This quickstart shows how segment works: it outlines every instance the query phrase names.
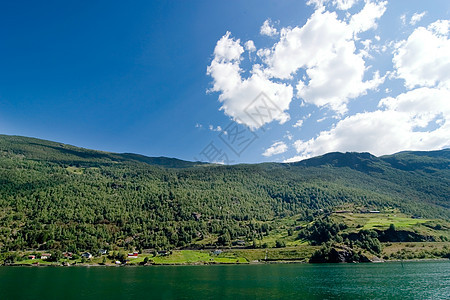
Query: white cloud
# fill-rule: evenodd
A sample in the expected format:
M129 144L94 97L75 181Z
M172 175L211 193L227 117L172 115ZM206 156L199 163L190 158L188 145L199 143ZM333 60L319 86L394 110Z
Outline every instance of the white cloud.
M306 156L296 155L298 156L294 156L290 158L283 160L283 163L289 163L296 162L306 159L310 158L310 156Z
M406 40L397 44L394 53L393 62L398 77L404 79L406 87L412 89L395 97L388 97L379 101L378 111L359 113L341 120L332 128L307 141L297 140L294 145L299 155L291 160L318 155L333 151L367 151L377 155L392 153L406 149L417 150L441 149L450 146L450 46L448 37L450 25L448 20L441 20L431 24L428 28L421 27L416 29ZM413 89L416 85L421 87Z
M363 58L359 55L354 55L354 45L346 45L338 49L319 65L306 71L310 79L309 83L305 84L303 81L299 81L297 88L297 96L308 102L320 107L327 106L332 109L341 114L347 111L347 105L348 100L365 94L367 90L374 89L384 81L384 77L380 77L378 72L375 72L372 79L368 81L363 81L365 70L365 64Z
M414 13L410 20L410 25L414 25L418 22L425 16L426 12L425 10L424 12L420 13Z
M317 124L318 123L322 122L328 118L328 117L325 116L321 118L316 120Z
M370 29L375 29L377 26L376 20L382 16L386 10L387 1L375 2L367 1L363 9L358 13L352 16L349 24L352 28L355 33L364 32Z
M347 10L351 8L358 0L334 0L333 3L338 9L343 10Z
M291 131L287 131L285 135L284 134L284 138L287 138L290 142L293 138L293 135L289 132Z
M220 126L214 127L213 125L209 125L209 130L212 131L216 132L220 132L222 131L222 127Z
M304 121L302 120L298 120L293 126L294 128L298 128L302 127Z
M450 146L450 48L448 36L450 26L449 21L436 21L426 28L422 27L416 29L406 40L397 44L394 54L393 63L399 78L405 79L405 85L412 90L402 93L395 97L388 97L379 101L378 110L356 114L339 121L336 125L329 130L320 132L318 136L307 141L297 140L294 144L298 155L288 160L293 161L334 151L355 151L362 152L367 151L377 155L393 153L407 149L412 150L420 150L441 149Z
M240 60L241 54L245 51L240 44L240 40L235 40L229 37L232 33L228 32L218 41L214 51L215 59L219 61L229 62L234 61Z
M264 51L264 58L269 68L267 71L273 77L284 79L289 79L298 69L306 67L310 68L315 66L325 59L327 55L334 52L333 49L338 45L350 40L352 36L350 31L346 23L338 20L336 13L332 13L327 11L317 10L310 18L303 27L285 28L281 29L281 34L280 41L274 45L273 49Z
M311 5L316 7L316 9L319 9L326 4L329 0L309 0L305 3L308 5Z
M256 48L254 42L251 40L250 40L246 42L245 45L245 49L250 52L252 52L256 51Z
M428 26L428 29L435 33L435 34L439 36L439 35L444 36L449 34L450 26L450 20L439 20L433 23Z
M404 14L403 13L400 17L401 22L404 26L406 23L406 15Z
M267 149L266 149L262 155L268 157L286 152L288 147L287 146L284 142L280 141L281 142L276 142L273 144Z
M367 2L364 8L358 14L353 16L349 24L339 20L336 13L318 9L310 18L303 27L283 28L280 34L280 41L271 49L258 52L268 66L265 71L271 77L283 79L290 79L301 68L306 69L309 80L300 80L297 85L297 96L302 98L306 102L320 107L326 106L342 114L346 111L346 105L348 100L364 94L369 89L375 88L385 80L375 72L372 80L363 81L366 69L363 54L356 54L356 47L353 39L355 34L376 27L375 21L383 14L386 2L377 3Z
M241 55L244 51L239 40L232 39L228 31L217 43L214 53L214 58L207 70L207 74L213 78L213 86L209 91L220 92L219 100L223 104L221 108L225 113L239 123L244 124L253 129L256 129L274 120L278 120L282 124L289 119L289 115L283 111L288 110L293 94L293 88L287 84L281 83L276 83L268 79L261 69L261 65L255 64L248 78L242 78L240 65ZM256 122L250 115L246 113L246 109L251 105L255 99L261 92L265 93L272 103L276 104L278 111L262 122Z
M328 152L337 151L344 152L348 151L367 152L377 155L381 155L393 153L407 149L412 150L420 150L441 149L450 146L450 101L450 91L444 88L440 89L424 87L401 94L395 98L390 97L383 99L379 102L380 109L372 112L359 113L348 117L338 122L332 129L321 132L318 136L307 141L298 140L293 144L299 155L288 161L293 161L323 154Z
M358 0L334 0L330 2L334 5L337 9L342 10L347 10L351 8ZM307 3L307 5L312 5L316 7L317 8L321 8L331 1L329 0L309 0Z
M418 86L426 86L431 87L437 84L444 85L450 87L450 41L448 37L450 25L450 20L441 20L431 24L428 28L420 27L414 30L407 40L398 43L394 51L393 63L397 71L397 76L405 80L406 87L411 88Z
M261 35L274 36L278 34L278 32L276 28L274 28L272 24L270 19L266 19L260 29L260 33Z
M326 11L324 7L318 8L302 27L287 27L280 30L279 40L270 48L258 49L257 54L262 63L254 63L244 79L240 64L244 50L239 39L234 39L228 31L217 43L214 53L214 58L206 71L213 79L213 86L209 91L220 92L219 101L223 103L221 108L225 113L236 121L256 129L276 119L281 125L291 118L287 112L294 94L294 84L297 88L296 96L302 99L304 103L331 109L342 115L347 111L347 104L350 100L366 94L368 90L375 89L386 79L376 71L369 75L363 58L369 54L356 50L355 41L359 33L376 27L376 21L385 11L386 1L376 2L366 1L362 10L351 17L349 23L338 19L338 15L334 12ZM270 100L278 107L281 112L258 124L245 113L246 109L261 92L265 93ZM261 34L274 35L278 32L267 19L261 28ZM333 1L334 5L344 8L351 5L355 1ZM244 46L249 53L257 50L252 41L247 41ZM300 69L307 75L299 80L297 75Z

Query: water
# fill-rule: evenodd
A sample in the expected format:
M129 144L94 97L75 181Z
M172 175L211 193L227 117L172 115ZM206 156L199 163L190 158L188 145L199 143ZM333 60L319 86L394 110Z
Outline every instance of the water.
M321 265L299 264L248 265L178 266L117 267L0 267L0 299L177 299L344 299L450 299L450 261L429 261L421 262L366 264L327 264Z

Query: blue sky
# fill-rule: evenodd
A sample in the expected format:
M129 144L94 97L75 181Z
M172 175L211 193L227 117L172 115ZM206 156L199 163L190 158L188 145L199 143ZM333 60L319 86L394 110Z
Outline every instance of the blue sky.
M126 4L122 1L3 1L0 7L0 133L37 137L104 151L138 153L150 156L169 156L183 159L230 163L273 161L293 161L333 151L364 151L380 155L406 150L430 150L450 147L450 46L449 37L450 1L386 1L328 0L284 1L135 1Z

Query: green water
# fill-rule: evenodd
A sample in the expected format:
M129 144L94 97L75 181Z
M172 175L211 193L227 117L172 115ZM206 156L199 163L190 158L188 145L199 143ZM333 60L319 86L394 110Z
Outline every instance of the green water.
M450 261L435 261L433 262L418 262L367 264L335 264L317 265L303 264L249 265L179 266L116 267L0 267L0 299L157 299L332 299L450 299Z

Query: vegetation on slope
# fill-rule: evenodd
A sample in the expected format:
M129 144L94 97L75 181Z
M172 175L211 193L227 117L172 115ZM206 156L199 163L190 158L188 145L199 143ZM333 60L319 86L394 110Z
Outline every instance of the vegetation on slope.
M293 231L340 208L351 206L354 212L373 210L385 211L395 209L412 217L449 220L450 177L449 150L418 154L411 152L379 158L363 153L334 153L293 164L269 164L222 166L211 165L166 158L152 158L131 154L118 154L84 149L57 143L22 137L0 136L0 246L2 252L30 249L79 252L87 250L106 249L110 250L208 248L232 246L255 247L295 246L306 242ZM314 242L311 237L305 235L304 239ZM290 220L288 224L281 220Z

